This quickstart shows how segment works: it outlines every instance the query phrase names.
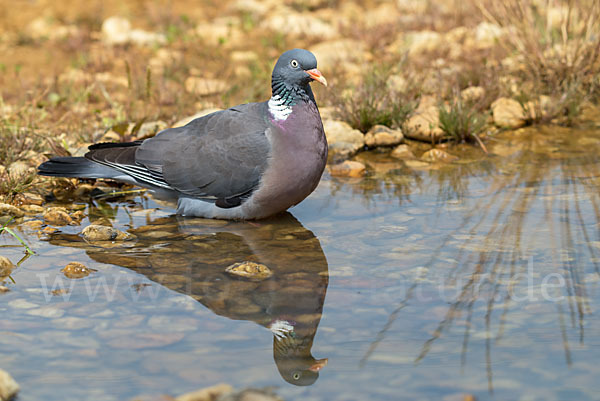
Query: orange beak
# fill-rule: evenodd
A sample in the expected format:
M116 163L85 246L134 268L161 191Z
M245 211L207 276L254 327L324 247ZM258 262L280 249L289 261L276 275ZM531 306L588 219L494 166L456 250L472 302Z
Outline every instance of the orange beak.
M327 358L323 358L325 359L316 360L314 364L310 367L307 369L314 372L319 372L322 368L326 366L328 362L328 360Z
M316 69L306 70L304 71L314 80L319 82L325 86L327 86L327 81L325 78L318 69L314 68Z

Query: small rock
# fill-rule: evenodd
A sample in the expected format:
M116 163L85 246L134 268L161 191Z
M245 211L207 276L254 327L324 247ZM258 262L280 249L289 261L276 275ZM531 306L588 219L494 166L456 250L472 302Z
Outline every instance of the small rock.
M260 389L249 388L243 390L222 395L217 399L220 401L283 401L283 399L275 394L270 388Z
M37 230L41 229L42 225L44 224L43 221L39 220L31 220L33 221L28 221L21 224L21 226L30 230Z
M24 212L14 206L8 204L0 203L0 216L10 216L18 218L18 217L22 217L24 216Z
M95 272L97 270L87 268L86 266L78 262L71 262L64 267L61 271L67 278L73 279L77 279L87 277L91 272Z
M452 162L458 160L458 157L450 154L442 150L438 149L431 149L423 154L421 157L421 160L432 162Z
M348 124L342 121L330 120L324 121L324 128L329 146L329 150L334 154L338 154L345 157L348 157L354 154L364 147L365 136L359 131L354 129Z
M110 44L126 44L129 40L131 29L131 25L129 21L125 18L116 16L113 16L106 19L102 24L102 38L105 43Z
M135 238L133 235L126 233L112 227L92 224L84 228L82 232L83 238L89 241L118 241L129 240Z
M416 114L409 118L406 123L406 130L404 133L406 137L420 141L431 142L437 142L444 136L444 132L439 126L439 111L437 106L429 106L423 109L419 108L416 112Z
M274 273L265 265L253 262L240 262L229 266L224 270L230 274L248 279L252 281L261 281L270 278Z
M39 232L47 235L52 234L60 230L56 229L58 228L48 226L46 227L45 227Z
M5 277L10 275L12 271L15 267L9 259L3 256L0 256L0 277Z
M214 401L221 397L225 395L233 392L233 388L230 385L223 383L191 392L178 396L174 401Z
M60 207L53 207L47 209L43 217L45 222L52 225L61 226L67 225L73 223L72 219L64 208Z
M498 99L491 105L494 123L500 127L514 129L525 125L525 113L520 103L513 99L502 97Z
M32 193L26 192L19 195L19 202L24 205L30 205L41 206L43 203L43 199L40 195Z
M461 91L461 97L464 102L469 102L473 103L478 101L482 99L483 98L485 94L485 90L483 87L479 86L470 86L472 87L468 87Z
M287 10L283 13L273 15L263 20L261 24L262 28L274 31L286 35L305 38L318 38L322 40L332 39L338 35L337 30L330 24L320 20L312 15L289 12Z
M229 18L218 18L212 21L198 24L195 29L195 34L207 44L212 45L229 45L233 43L238 43L244 39L244 34L239 27L239 22L237 23Z
M29 215L36 215L44 213L45 209L41 206L35 205L22 205L20 209L25 213Z
M148 32L143 30L131 28L131 23L126 18L115 16L107 18L103 23L101 28L102 34L102 39L106 44L113 45L122 45L130 42L140 45L148 45L166 43L166 39L164 35L158 33Z
M22 161L18 161L11 163L8 167L7 171L8 171L10 177L14 180L16 180L28 174L30 169L30 167L26 162Z
M423 30L425 31L420 31L409 33L406 38L409 44L408 49L409 55L413 56L417 56L424 53L431 52L439 48L444 42L443 37L440 33L433 31Z
M0 294L3 294L8 292L11 290L7 287L2 285L0 285Z
M122 141L123 140L121 135L116 132L112 130L109 130L101 137L99 142L103 143L118 142Z
M326 72L337 67L341 67L345 68L350 64L360 64L365 61L367 53L366 48L364 43L358 40L346 39L330 41L322 42L308 49L314 54L318 61L319 70Z
M367 146L371 147L386 146L393 146L402 143L404 136L400 129L393 130L385 126L381 125L376 125L369 130L364 139Z
M414 154L411 150L408 145L403 144L396 147L390 154L392 157L400 159L414 159L416 158Z
M1 369L0 370L0 401L8 401L14 398L20 389L19 385L16 382L10 375L9 373Z
M165 129L169 127L167 125L164 121L158 120L156 121L146 122L141 125L136 133L136 139L143 139L155 136L156 134Z
M355 161L343 161L345 162L334 165L330 167L330 172L332 176L345 177L360 177L364 176L366 169L365 164Z
M221 110L222 109L214 108L210 108L201 111L193 115L182 119L176 122L172 127L173 128L184 126L196 119Z
M227 85L225 81L216 79L210 79L198 77L188 77L185 82L185 88L187 92L200 96L207 96L221 93L227 90Z
M135 44L142 46L148 46L156 44L164 44L167 42L166 38L163 34L152 32L145 31L140 29L135 29L130 32L129 37L129 41Z
M488 48L492 47L504 36L505 32L502 27L498 26L498 25L483 21L475 29L475 42L478 48Z

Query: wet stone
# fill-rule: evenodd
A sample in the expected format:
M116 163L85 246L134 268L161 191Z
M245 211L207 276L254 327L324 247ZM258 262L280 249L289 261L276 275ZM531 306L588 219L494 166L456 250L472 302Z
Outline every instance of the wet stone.
M266 266L262 264L251 262L246 261L246 262L235 263L235 264L228 266L225 270L228 274L236 276L241 277L254 281L261 281L270 278L274 273Z
M334 165L330 167L330 172L332 176L345 177L360 177L364 176L366 169L365 164L355 161L343 161L345 162Z
M44 208L38 205L30 204L32 205L22 205L20 209L26 214L31 215L35 215L44 213Z
M19 386L9 373L1 369L0 370L0 401L8 401L14 398L21 388Z
M88 226L83 229L82 234L83 238L89 241L120 241L129 240L135 238L133 235L126 233L112 227L100 225L93 224Z
M404 136L401 130L399 129L394 130L382 125L375 125L365 136L365 144L370 147L374 147L393 146L402 143Z
M78 262L71 262L64 267L61 271L67 278L73 279L77 279L87 277L91 273L96 271L95 269L91 269L82 264Z
M0 256L0 277L5 277L11 274L12 271L15 267L11 261L7 258L3 256Z
M194 391L178 396L174 401L212 401L218 399L220 399L224 396L233 392L233 388L229 385L224 383L220 383L220 384Z
M0 203L0 216L22 217L24 215L23 211L22 211L14 206L8 204L2 203Z
M438 149L431 149L423 154L421 157L421 160L432 162L452 162L458 160L458 157L450 154L442 150Z
M48 224L59 226L64 226L72 223L72 219L67 213L66 209L59 207L55 207L51 208L48 208L44 214L44 221Z
M390 154L390 156L399 159L414 159L416 158L412 151L411 150L408 145L403 144L396 147Z

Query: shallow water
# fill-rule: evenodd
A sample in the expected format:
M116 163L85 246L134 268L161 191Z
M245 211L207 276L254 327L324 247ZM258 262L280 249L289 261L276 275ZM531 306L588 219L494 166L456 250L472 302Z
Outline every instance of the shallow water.
M544 128L502 134L489 143L490 156L465 147L457 164L440 166L393 160L384 152L359 155L370 171L365 179L324 178L316 192L284 216L256 223L235 223L174 217L171 209L140 195L109 202L89 201L83 225L62 227L58 233L40 237L23 229L23 234L37 254L24 260L4 284L11 291L0 295L0 367L10 372L23 387L18 400L126 400L140 395L177 394L225 381L238 388L272 386L285 400L417 400L461 400L461 392L475 395L478 400L598 400L600 344L599 293L600 271L600 132ZM137 236L135 240L109 244L88 244L77 235L86 224L100 217ZM263 282L231 277L223 270L241 260L263 263L275 273ZM72 260L97 270L85 279L71 280L59 271ZM11 246L0 250L15 263L23 256L22 248ZM293 325L293 331L278 341L269 328ZM325 358L329 361L317 374L307 369ZM17 245L8 235L1 235L0 245Z

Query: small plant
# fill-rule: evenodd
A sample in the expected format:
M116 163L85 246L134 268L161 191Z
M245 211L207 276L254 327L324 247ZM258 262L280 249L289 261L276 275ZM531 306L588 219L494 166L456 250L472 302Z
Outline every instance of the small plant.
M391 74L389 68L379 68L375 67L367 72L359 84L341 91L330 91L334 94L331 103L335 106L338 117L357 129L364 133L376 125L384 125L390 127L401 127L417 106L420 95L419 87L412 86L399 90L390 87L389 80Z
M449 105L441 104L439 107L439 126L454 142L476 142L481 146L483 150L487 152L485 147L478 135L484 128L488 117L484 114L479 112L472 102L465 102L459 95L454 97Z
M0 234L4 233L2 232L6 232L11 235L24 246L28 255L32 255L35 254L31 249L20 236L17 235L13 230L8 227L8 224L12 221L12 217L1 227L0 228Z

